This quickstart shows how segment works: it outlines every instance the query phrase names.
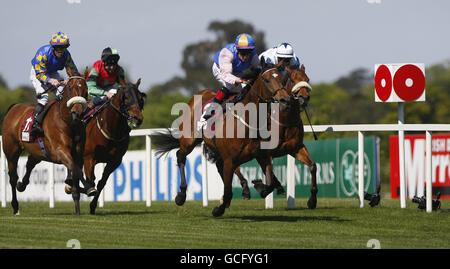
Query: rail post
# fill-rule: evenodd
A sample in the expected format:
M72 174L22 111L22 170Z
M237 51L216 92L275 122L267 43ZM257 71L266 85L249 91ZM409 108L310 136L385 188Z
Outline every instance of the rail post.
M426 131L426 212L431 213L432 211L432 136L430 131Z
M208 173L207 169L208 165L207 164L207 160L204 154L202 154L202 161L201 159L202 165L202 192L203 206L206 207L208 206ZM203 142L202 145L202 150L204 153L205 142Z
M364 135L362 131L358 131L358 194L359 198L360 208L364 208Z
M149 207L151 206L152 194L152 182L151 178L152 174L152 167L151 138L149 134L145 134L146 140L146 158L145 156L146 167L145 171L146 171L145 177L146 187L146 206Z

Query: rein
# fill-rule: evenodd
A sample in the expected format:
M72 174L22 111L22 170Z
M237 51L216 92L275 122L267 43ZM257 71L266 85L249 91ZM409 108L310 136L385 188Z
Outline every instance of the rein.
M87 103L85 98L81 96L75 96L71 98L66 102L66 103L67 108L69 108L75 104L82 104L85 109L87 107ZM61 110L61 104L63 103L62 100L59 100L58 111L59 109L59 115L62 120L67 124L70 125L70 121L67 121L63 116ZM79 76L72 76L68 78L68 82L73 79L81 79L84 81L86 81L87 80L83 77ZM65 84L67 85L64 88L64 93L66 87L68 88L69 92L73 90L72 89L69 85Z
M120 142L127 138L127 135L125 135L120 139L116 139L110 136L104 131L100 125L98 118L98 116L97 114L96 120L97 126L100 131L104 137L108 139L116 142ZM111 100L107 101L106 101L112 108L128 121L129 120L132 118L128 113L124 113L121 109L122 105L121 99L120 102L120 108L119 108L113 104ZM103 117L101 117L101 121L103 122ZM124 94L124 91L121 93Z

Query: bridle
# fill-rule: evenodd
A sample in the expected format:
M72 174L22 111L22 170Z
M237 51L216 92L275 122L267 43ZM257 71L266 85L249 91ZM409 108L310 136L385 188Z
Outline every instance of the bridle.
M279 103L280 101L275 98L276 95L279 91L284 90L287 92L287 89L286 89L284 84L273 92L269 90L267 85L266 85L269 81L269 79L263 77L265 73L266 73L273 70L278 70L278 69L274 67L267 70L262 73L261 76L263 83L263 88L269 96L269 98L267 99L263 97L257 92L255 92L255 93L259 99L261 101L264 103Z
M83 94L77 90L76 92L76 96L72 97L66 102L66 106L70 109L73 105L77 104L81 104L83 106L83 110L87 108L87 103L86 99L81 95ZM68 82L73 79L82 79L85 83L86 79L83 77L79 76L72 76L68 78ZM69 123L62 115L61 109L61 105L59 105L59 112L60 116L63 120L65 123L69 124ZM67 84L64 88L64 92L66 92L66 88L67 89L69 93L73 90L71 86ZM81 87L83 85L80 85L80 89ZM60 104L62 103L60 100Z
M132 89L125 88L122 92L119 97L120 98L119 107L118 107L112 103L112 99L108 99L106 102L121 116L124 117L129 123L133 118L133 116L129 115L128 111L133 104L138 103L140 108L141 109L142 109L142 105L140 103L133 86L128 86L126 87L131 87ZM127 138L127 135L126 135L120 139L116 139L107 134L106 133L101 127L97 115L96 120L97 126L100 131L106 139L118 142L122 141ZM124 103L124 98L126 93L130 93L131 99L132 97L132 101L129 105ZM102 123L103 122L103 118L101 118ZM105 107L107 106L106 104Z

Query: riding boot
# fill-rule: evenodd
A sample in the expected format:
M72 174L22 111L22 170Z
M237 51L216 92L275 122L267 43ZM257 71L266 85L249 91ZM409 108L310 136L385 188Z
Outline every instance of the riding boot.
M222 87L218 92L214 98L211 104L207 109L207 110L204 114L204 119L207 120L213 115L215 114L213 113L212 113L217 106L217 105L221 106L225 100L229 97L230 93L228 89L226 87ZM216 103L216 105L213 104Z
M44 115L43 110L44 112L44 107L43 105L38 103L36 107L35 106L34 117L34 121L30 133L33 137L35 133L36 136L43 135L44 133L44 132L41 126L42 126L42 123Z

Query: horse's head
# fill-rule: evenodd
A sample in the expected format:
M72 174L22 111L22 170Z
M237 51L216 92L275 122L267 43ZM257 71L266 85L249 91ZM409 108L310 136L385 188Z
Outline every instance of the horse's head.
M131 128L137 128L142 124L143 120L143 116L142 112L146 98L146 94L139 91L138 87L140 83L140 78L135 84L129 83L124 86L120 95L120 110L123 116L127 119L128 123Z
M88 95L88 89L85 78L81 76L70 76L66 84L64 89L63 102L65 102L72 116L72 120L81 120L81 114L85 111L87 104L86 100Z
M280 103L280 111L284 112L288 111L290 107L290 94L287 90L284 85L284 77L282 73L281 63L277 65L266 65L263 59L261 62L263 68L260 74L263 86L267 101L271 103Z
M286 88L291 89L292 97L295 100L297 100L301 108L303 108L307 106L309 102L310 98L310 94L312 90L312 88L309 83L309 79L305 72L305 68L304 65L301 65L300 69L291 69L286 66L285 71L287 72L286 81Z

